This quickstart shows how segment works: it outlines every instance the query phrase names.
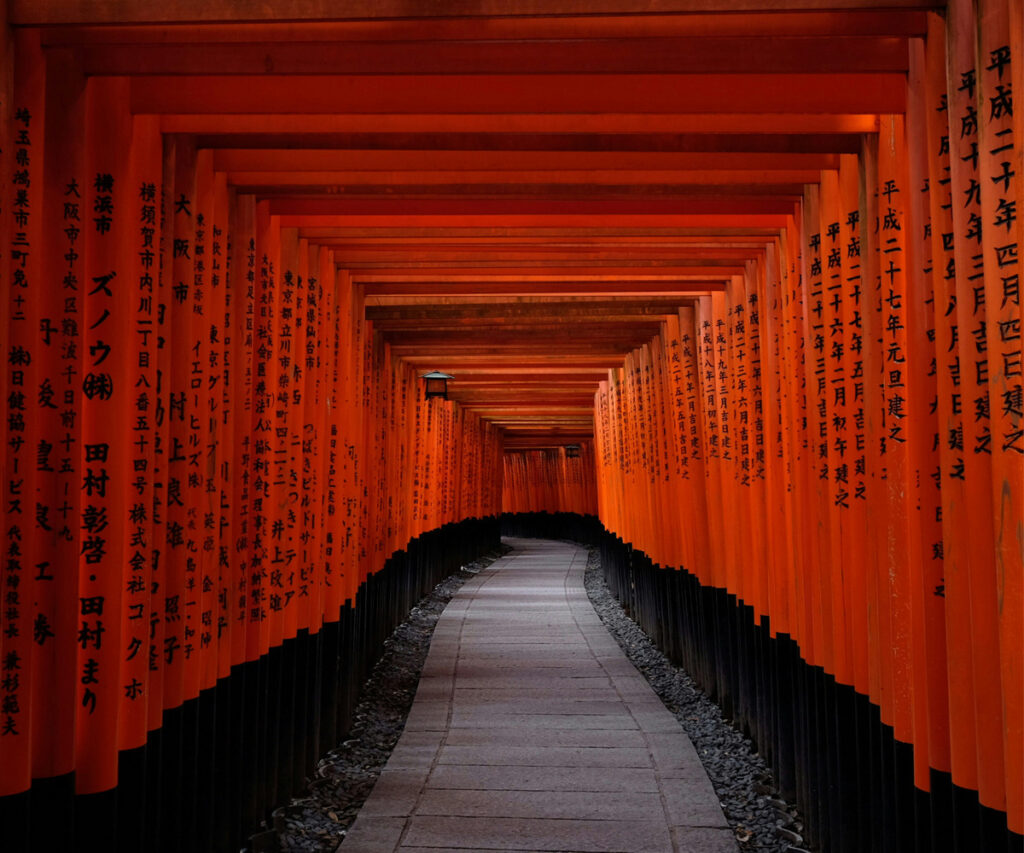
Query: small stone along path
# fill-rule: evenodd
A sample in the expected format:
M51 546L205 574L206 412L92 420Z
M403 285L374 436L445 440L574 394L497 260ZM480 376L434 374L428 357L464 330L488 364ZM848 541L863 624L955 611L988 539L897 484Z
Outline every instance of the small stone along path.
M687 735L601 623L583 588L587 549L549 540L510 539L514 551L467 581L444 610L436 627L415 699L400 740L339 849L341 853L496 850L736 853L737 844L701 762Z

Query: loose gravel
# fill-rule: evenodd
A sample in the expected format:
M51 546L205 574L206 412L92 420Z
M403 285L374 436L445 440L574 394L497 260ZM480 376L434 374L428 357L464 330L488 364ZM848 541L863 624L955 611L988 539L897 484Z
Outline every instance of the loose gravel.
M803 851L800 818L795 806L782 800L777 790L770 770L750 740L725 719L720 708L701 691L686 672L669 661L648 636L626 613L604 581L599 549L591 548L585 573L585 588L598 615L629 659L643 675L686 732L697 750L743 853L799 853Z
M304 794L274 812L272 825L253 839L250 849L253 853L280 851L299 853L334 853L371 791L401 734L416 692L435 626L446 605L467 580L511 550L503 545L500 550L482 556L443 581L418 603L384 643L383 653L363 686L354 715L355 722L346 740L321 758Z
M252 838L251 853L335 853L373 787L400 736L413 701L434 628L442 611L464 582L512 549L503 546L503 550L485 555L442 582L412 609L408 617L385 642L383 653L363 687L355 713L355 723L345 742L322 757L304 793L273 813L273 823ZM690 737L699 753L743 853L800 853L800 820L795 808L778 797L769 769L748 739L725 721L719 708L698 689L687 674L667 660L635 622L627 616L604 582L598 549L591 548L585 573L586 591L602 621Z

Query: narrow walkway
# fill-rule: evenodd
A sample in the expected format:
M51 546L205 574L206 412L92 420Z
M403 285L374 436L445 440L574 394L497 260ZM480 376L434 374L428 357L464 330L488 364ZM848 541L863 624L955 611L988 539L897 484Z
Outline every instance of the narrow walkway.
M687 853L736 853L737 847L698 756L684 732L605 629L588 600L582 581L588 552L571 545L542 540L509 540L516 550L467 582L447 607L437 626L416 698L398 745L340 849L341 853L443 850L591 851L683 851Z

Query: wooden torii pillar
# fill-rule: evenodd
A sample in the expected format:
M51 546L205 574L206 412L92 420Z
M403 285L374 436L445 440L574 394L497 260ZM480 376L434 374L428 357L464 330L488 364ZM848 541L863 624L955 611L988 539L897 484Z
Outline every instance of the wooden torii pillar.
M73 0L0 1L0 328L5 558L0 570L0 821L15 849L80 846L188 850L235 844L294 789L321 748L350 725L351 692L382 633L416 589L414 565L439 575L459 556L494 544L502 511L524 530L547 511L601 541L645 625L749 731L807 815L809 837L829 849L1019 850L1024 829L1024 448L1019 281L1024 127L1012 96L1024 88L1024 24L1019 0L810 3L660 2L554 0L543 12L517 0L487 0L455 15L426 2L204 2L97 4ZM454 374L449 401L424 399L417 376L435 367Z

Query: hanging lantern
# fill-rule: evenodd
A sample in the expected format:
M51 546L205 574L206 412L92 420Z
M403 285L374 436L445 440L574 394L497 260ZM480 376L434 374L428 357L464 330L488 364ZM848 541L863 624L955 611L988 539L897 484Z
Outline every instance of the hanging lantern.
M447 400L447 381L454 378L453 376L436 370L422 375L421 378L425 380L425 399L429 400L433 397L438 397Z
M579 458L580 454L580 445L576 444L565 445L565 453L567 458Z

